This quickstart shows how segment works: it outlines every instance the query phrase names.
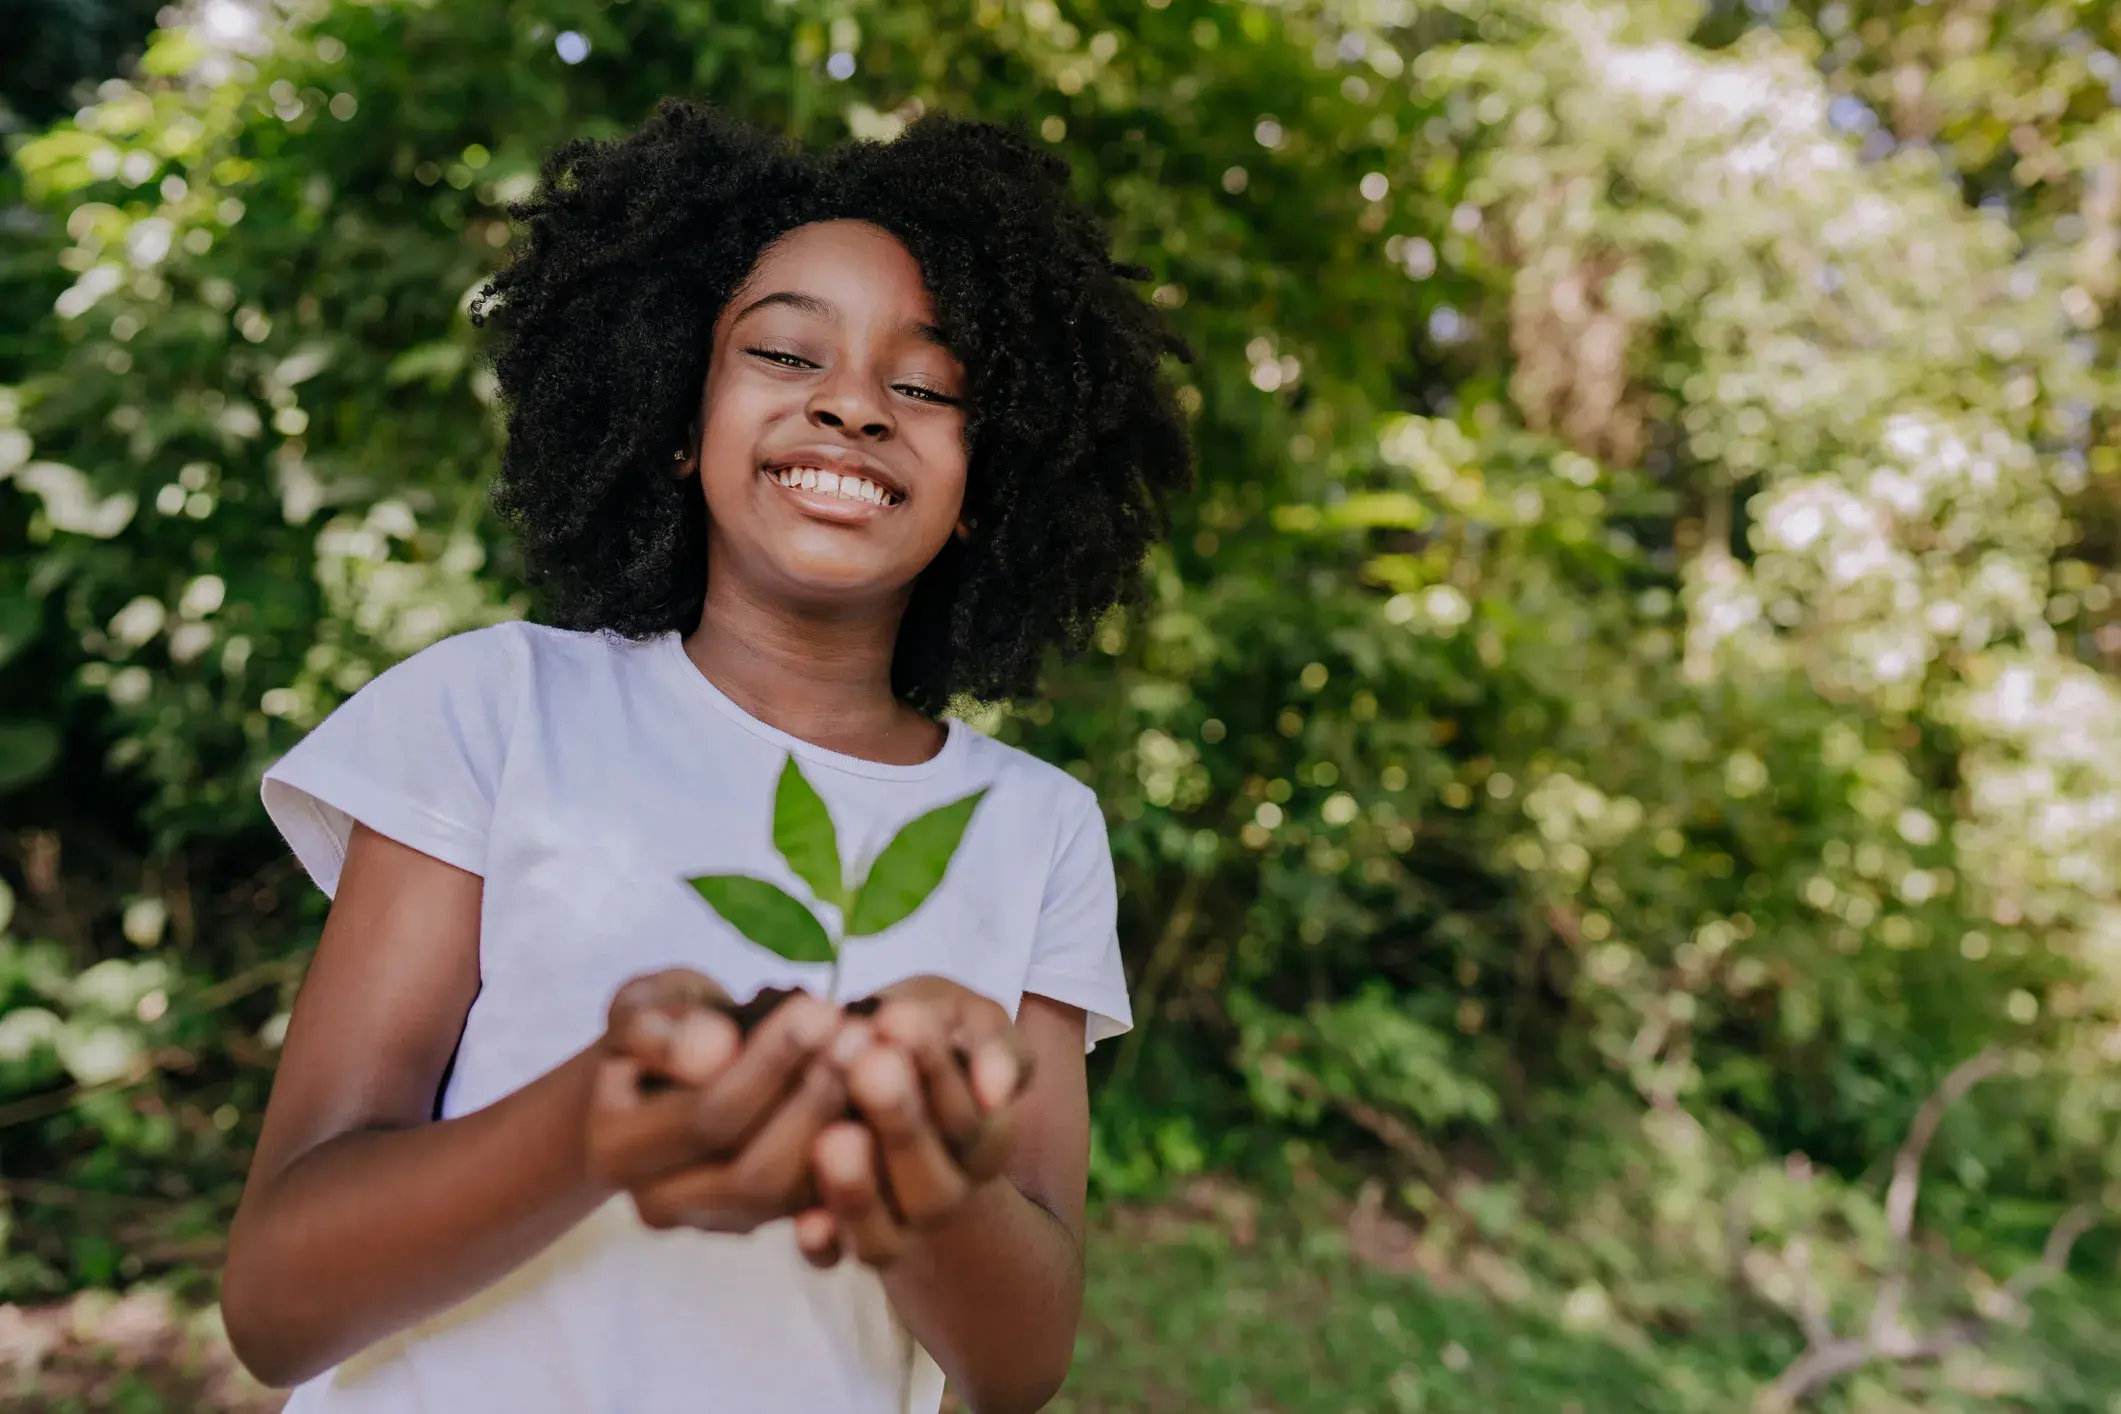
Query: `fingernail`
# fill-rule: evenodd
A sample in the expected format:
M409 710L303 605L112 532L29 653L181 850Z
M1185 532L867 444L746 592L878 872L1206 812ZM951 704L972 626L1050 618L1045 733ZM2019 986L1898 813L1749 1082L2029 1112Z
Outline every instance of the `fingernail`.
M880 1052L878 1061L869 1063L873 1070L870 1081L875 1100L887 1104L894 1104L906 1097L911 1088L912 1076L910 1067L901 1054L894 1050L886 1049Z
M680 1023L670 1048L672 1065L687 1079L697 1083L705 1081L727 1056L724 1024L706 1014L693 1014Z
M846 1182L854 1176L860 1161L859 1150L838 1126L827 1130L819 1139L813 1157L818 1170L838 1182Z
M990 1052L981 1056L975 1068L975 1088L981 1092L978 1097L987 1109L997 1108L1012 1096L1017 1082L1018 1070L1014 1057L1004 1052Z
M866 1022L856 1021L848 1024L835 1040L832 1053L835 1060L844 1065L850 1063L861 1055L867 1048L871 1039L870 1028Z
M797 1003L801 1008L792 1025L794 1035L799 1044L806 1048L813 1048L821 1044L831 1032L837 1020L836 1013L823 1003Z

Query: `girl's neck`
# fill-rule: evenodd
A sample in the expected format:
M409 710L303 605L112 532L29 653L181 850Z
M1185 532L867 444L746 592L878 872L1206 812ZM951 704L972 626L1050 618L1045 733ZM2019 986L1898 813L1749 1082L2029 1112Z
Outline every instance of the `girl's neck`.
M711 586L699 626L683 641L686 654L717 689L748 714L788 734L825 749L886 764L917 765L935 756L945 738L943 728L898 700L891 691L890 674L900 606L881 606L874 612L808 616L766 603L732 585Z

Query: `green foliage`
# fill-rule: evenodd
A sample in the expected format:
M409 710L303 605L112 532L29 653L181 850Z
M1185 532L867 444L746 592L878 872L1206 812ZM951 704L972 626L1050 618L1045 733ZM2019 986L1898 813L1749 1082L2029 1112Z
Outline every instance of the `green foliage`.
M1242 997L1233 998L1232 1012L1243 1037L1241 1050L1257 1103L1266 1114L1298 1116L1313 1122L1334 1103L1381 1104L1409 1115L1428 1131L1442 1130L1459 1123L1491 1124L1501 1116L1498 1098L1488 1086L1457 1071L1448 1032L1418 1019L1415 1012L1385 988L1374 986L1343 1002L1315 1005L1301 1022Z
M1747 1409L1749 1393L1797 1353L1796 1339L1724 1285L1705 1288L1684 1319L1656 1332L1617 1331L1597 1288L1528 1282L1516 1299L1497 1299L1509 1274L1491 1270L1465 1280L1424 1265L1405 1232L1360 1206L1333 1222L1310 1212L1302 1225L1271 1214L1216 1214L1212 1201L1102 1216L1093 1229L1084 1325L1072 1377L1053 1408L1061 1414L1192 1414L1201 1411L1337 1414L1356 1408L1431 1414L1460 1410L1722 1414ZM2017 1410L2059 1414L2108 1414L2121 1370L2111 1339L2112 1303L2058 1298L2041 1304L2035 1324L2046 1344L2012 1330L1989 1355L1957 1361L1908 1399L1881 1372L1869 1372L1811 1406L1831 1414Z
M688 880L720 916L750 941L794 962L836 962L844 942L883 932L915 913L942 881L985 789L921 814L900 828L851 889L842 873L836 830L824 803L791 754L778 778L770 835L786 863L818 902L839 909L845 927L833 933L807 906L770 882L736 875L705 876Z
M844 908L845 886L835 830L824 802L808 781L791 755L779 777L773 821L773 842L788 865L819 902Z
M829 963L836 959L837 949L821 923L806 905L769 882L739 875L693 877L689 883L721 917L751 942L792 961Z
M760 0L564 6L313 2L272 33L159 32L138 74L15 147L0 194L0 767L18 915L0 952L10 1008L37 1009L0 1077L0 1169L196 1220L226 1202L319 905L266 831L255 798L262 767L375 671L442 635L530 607L482 507L497 431L463 302L514 240L504 210L555 141L628 127L663 93L700 95L808 140L889 135L922 105L1022 121L1057 149L1199 355L1178 377L1204 469L1142 603L1032 702L966 714L1079 774L1108 807L1139 1030L1107 1051L1093 1153L1099 1183L1132 1192L1211 1164L1300 1173L1323 1154L1380 1177L1399 1211L1562 1290L1599 1290L1619 1330L1683 1326L1738 1262L1782 1263L1798 1226L1728 1224L1734 1193L1805 1162L1818 1279L1852 1309L1879 1277L1882 1173L1921 1102L1956 1061L1996 1045L2012 1069L1944 1116L1919 1214L1955 1250L1919 1264L1918 1316L1959 1310L1970 1258L1999 1274L2029 1260L2066 1204L2112 1199L2121 1170L2121 690L2121 440L2115 437L2121 165L2113 5L1736 7L1352 0L1104 6L1084 0ZM79 1281L93 1261L76 1208L20 1203L1 1277L10 1292ZM152 1023L76 991L106 960L166 966ZM775 841L820 904L842 869L811 823ZM125 1033L134 1068L101 1080L68 1071L102 1027ZM2112 1234L2092 1234L2076 1271L2110 1263Z
M985 794L985 789L926 812L904 825L876 857L855 892L847 917L848 939L882 933L911 916L940 884L976 809Z
M9 0L5 15L10 44L0 60L0 125L11 117L37 124L47 123L65 111L71 90L83 81L93 83L118 70L128 56L137 55L144 37L152 30L158 5L151 0Z
M39 721L0 722L0 790L5 790L37 780L49 773L57 761L59 746L58 733L50 723Z

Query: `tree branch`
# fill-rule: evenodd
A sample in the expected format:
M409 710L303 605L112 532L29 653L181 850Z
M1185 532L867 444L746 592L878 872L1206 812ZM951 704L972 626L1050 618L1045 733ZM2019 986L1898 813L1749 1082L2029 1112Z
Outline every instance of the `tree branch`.
M1805 1351L1758 1394L1755 1407L1759 1414L1784 1414L1836 1379L1879 1359L1908 1363L1939 1360L1956 1348L1980 1341L1993 1322L1978 1312L1959 1316L1924 1336L1915 1335L1902 1321L1912 1250L1912 1230L1922 1162L1946 1109L1980 1081L2003 1071L2008 1065L2002 1051L1990 1049L1958 1065L1921 1106L1896 1157L1885 1206L1892 1250L1872 1314L1861 1337L1836 1337L1811 1279L1810 1248L1802 1238L1792 1240L1785 1253L1797 1287L1796 1316L1808 1342ZM2021 1311L2031 1292L2065 1271L2074 1243L2096 1223L2096 1208L2082 1203L2068 1210L2050 1231L2040 1258L2013 1275L2002 1289L2008 1308Z
M1389 1150L1403 1158L1455 1209L1444 1191L1450 1167L1443 1154L1398 1116L1362 1100L1334 1093L1324 1083L1295 1065L1285 1065L1279 1077L1293 1089L1337 1112L1376 1138Z
M2014 1274L2002 1289L2008 1308L2022 1313L2026 1299L2048 1281L2064 1273L2074 1242L2096 1223L2096 1210L2091 1204L2081 1204L2067 1211L2050 1232L2041 1257ZM1936 1359L1958 1347L1978 1342L1992 1322L1981 1314L1967 1314L1955 1319L1933 1335L1915 1343L1910 1352L1910 1359Z
M275 958L256 965L210 986L187 1004L202 1011L217 1009L265 987L299 978L309 959L305 954L300 956Z
M1207 882L1208 872L1187 873L1143 973L1132 1008L1136 1024L1124 1039L1110 1079L1114 1085L1123 1084L1132 1074L1167 978L1176 969L1197 920L1199 904Z
M1725 1199L1723 1232L1726 1246L1727 1278L1734 1287L1751 1287L1744 1260L1751 1247L1751 1202L1755 1179L1747 1173L1735 1184Z
M1912 1246L1911 1239L1923 1161L1946 1110L1976 1084L2007 1069L2008 1061L2001 1049L1989 1048L1959 1064L1921 1105L1896 1156L1885 1205L1890 1247L1887 1270L1874 1306L1868 1336L1873 1343L1890 1341L1899 1324L1907 1289Z
M2066 1269L2074 1243L2097 1223L2097 1209L2087 1202L2071 1208L2057 1221L2044 1246L2041 1258L2013 1275L2005 1285L2004 1292L2013 1300L2021 1303L2046 1282L2060 1276Z
M1825 1296L1812 1268L1810 1241L1800 1234L1785 1245L1785 1260L1793 1281L1795 1313L1800 1327L1810 1345L1821 1348L1831 1345L1837 1340L1829 1319Z
M1868 1340L1852 1339L1834 1339L1822 1346L1811 1346L1758 1395L1755 1407L1759 1414L1784 1414L1816 1390L1861 1367L1873 1357Z

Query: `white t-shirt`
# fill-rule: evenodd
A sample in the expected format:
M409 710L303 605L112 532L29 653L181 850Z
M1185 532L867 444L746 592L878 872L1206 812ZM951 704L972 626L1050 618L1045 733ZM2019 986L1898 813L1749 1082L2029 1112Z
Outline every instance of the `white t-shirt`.
M1117 945L1115 883L1103 821L1092 792L1063 772L952 720L940 754L918 766L883 765L818 749L749 716L698 672L674 634L642 643L510 623L439 642L366 685L266 774L263 796L269 813L320 888L335 891L353 821L483 877L479 989L441 1105L446 1118L484 1108L564 1061L599 1036L610 997L631 976L682 964L712 975L740 1001L765 985L824 987L826 965L790 963L734 933L683 881L704 872L750 873L803 895L769 838L777 777L791 751L831 811L845 860L866 859L914 815L989 786L944 882L921 908L888 932L847 945L839 990L848 999L911 976L939 973L1015 1010L1027 991L1086 1009L1090 1044L1128 1029L1129 1009ZM761 1414L934 1414L942 1374L897 1318L875 1273L850 1262L820 1273L803 1262L786 1221L740 1236L648 1230L621 1197L489 1290L313 1379L294 1394L289 1414Z

